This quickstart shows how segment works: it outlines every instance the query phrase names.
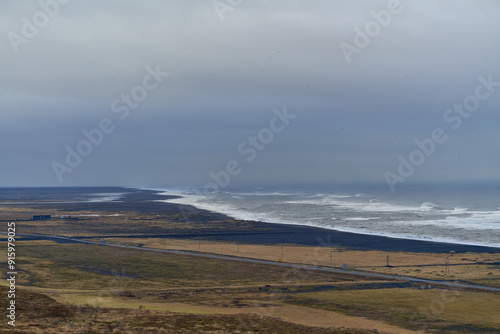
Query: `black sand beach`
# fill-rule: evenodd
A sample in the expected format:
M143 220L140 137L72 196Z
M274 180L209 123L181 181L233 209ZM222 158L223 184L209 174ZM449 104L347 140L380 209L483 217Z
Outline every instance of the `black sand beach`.
M138 238L142 237L177 238L256 244L292 244L312 246L345 247L350 249L439 253L456 252L500 253L500 249L496 248L415 240L400 239L343 232L307 226L241 221L237 221L222 214L205 211L182 205L166 203L157 201L172 198L172 196L164 196L153 190L142 190L127 188L111 188L107 191L119 191L127 194L121 200L108 202L52 203L39 204L30 206L48 214L51 208L70 211L106 211L114 213L118 212L131 211L147 214L156 213L163 216L184 216L186 229L178 228L172 229L167 226L163 229L143 229L140 233L132 228L129 235L123 235L125 231L110 231L105 235L99 234L94 237L111 237L117 233L121 237ZM190 228L189 224L194 221L205 224L203 228ZM228 221L223 229L219 223L216 227L212 227L210 222ZM233 228L239 224L245 224L244 230ZM106 187L99 191L107 192ZM188 211L189 216L184 215Z

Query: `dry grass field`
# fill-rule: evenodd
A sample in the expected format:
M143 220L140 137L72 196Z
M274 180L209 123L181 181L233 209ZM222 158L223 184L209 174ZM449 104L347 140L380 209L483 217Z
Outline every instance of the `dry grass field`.
M137 249L74 243L57 243L53 241L20 239L17 243L18 269L18 325L15 331L0 322L0 331L15 333L396 333L500 333L500 293L454 290L437 286L423 290L417 284L277 266L154 252ZM332 247L313 247L294 245L261 245L211 241L198 239L104 237L104 243L198 252L330 267L339 267L345 263L348 269L452 281L456 280L498 286L500 277L499 254L479 253L419 253L352 250ZM178 215L162 215L123 211L54 211L50 214L78 216L79 220L24 221L17 224L21 233L78 236L153 234L166 229L170 231L210 228L223 230L227 226L244 232L251 225L240 221L185 221ZM23 219L40 211L23 207L0 207L0 219ZM6 271L6 252L0 252L0 267ZM1 292L2 306L6 301L6 293ZM5 289L6 281L2 279L0 285ZM451 266L446 267L446 256ZM0 247L7 247L2 241Z
M129 239L125 238L107 238L104 242L134 246L141 246L151 248L192 251L276 261L312 265L317 265L340 268L345 263L349 269L393 275L401 275L436 280L460 280L500 287L500 253L493 254L487 253L448 253L444 254L436 253L420 253L352 250L341 248L311 247L290 245L256 245L216 242L197 240L146 238Z

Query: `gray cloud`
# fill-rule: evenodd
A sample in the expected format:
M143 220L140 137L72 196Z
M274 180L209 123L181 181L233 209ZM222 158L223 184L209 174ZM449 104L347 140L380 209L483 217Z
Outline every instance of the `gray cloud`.
M474 93L479 77L491 74L495 81L500 81L498 22L500 6L496 1L400 1L403 9L348 63L338 45L342 42L353 44L356 26L362 29L373 19L371 12L387 9L388 1L243 1L220 20L212 1L151 1L72 1L59 7L58 13L15 53L9 40L9 32L22 36L23 16L32 21L34 14L42 10L38 1L0 3L0 87L1 185L60 185L51 165L55 160L64 164L67 146L75 148L84 137L81 131L96 128L104 117L112 120L114 128L72 172L64 175L63 185L202 185L210 181L209 172L222 170L230 159L242 161L243 172L232 180L232 184L321 183L352 181L385 182L384 171L397 169L399 155L408 156L415 148L414 140L428 138L435 127L443 128L449 137L407 181L475 179L499 180L500 160L498 156L500 89L489 98L455 131L443 119L444 111ZM243 163L245 157L238 153L238 145L269 125L273 109L284 107L297 116L251 163ZM158 66L170 75L121 121L111 108L112 103L142 83L148 67Z

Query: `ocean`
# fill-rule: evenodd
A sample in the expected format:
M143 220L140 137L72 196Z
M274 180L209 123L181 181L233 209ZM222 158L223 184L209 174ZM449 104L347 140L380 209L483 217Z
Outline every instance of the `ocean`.
M127 188L109 187L26 187L24 188L0 188L0 205L14 205L62 203L80 203L85 202L89 203L96 202L105 202L116 201L123 197L127 192Z
M195 189L175 189L161 188L162 195L178 195L183 197L165 201L171 203L187 204L202 209L222 213L236 219L251 220L273 223L313 226L341 231L398 238L472 245L500 247L500 184L464 184L458 185L430 184L428 185L407 185L393 193L389 191L387 185L360 185L326 186L303 188L279 188L229 189L215 193L205 194Z

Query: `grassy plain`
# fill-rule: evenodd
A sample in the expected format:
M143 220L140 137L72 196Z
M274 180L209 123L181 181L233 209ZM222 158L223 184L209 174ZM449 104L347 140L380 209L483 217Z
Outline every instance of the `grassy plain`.
M246 257L251 258L294 263L326 266L339 268L345 263L348 269L394 275L400 275L437 280L449 280L464 281L500 287L500 253L423 253L352 250L343 248L315 247L308 247L296 245L259 245L215 242L203 240L190 240L170 238L138 238L133 240L125 238L108 238L106 242L125 245L177 250L196 251L225 255Z
M357 275L339 274L269 265L164 253L96 245L20 239L17 243L18 273L18 333L310 333L500 333L500 293L452 290L437 286L422 291L419 285L387 280L371 279ZM182 250L268 260L336 267L346 263L349 269L452 281L456 280L498 286L500 275L499 253L419 253L352 250L334 247L312 247L286 244L262 245L212 241L199 238L153 238L146 235L177 231L225 230L230 226L233 231L247 231L251 226L248 222L194 219L188 222L178 213L147 213L127 210L111 211L53 209L49 214L79 216L79 220L24 221L16 223L21 233L75 236L106 236L103 242L164 249ZM0 206L0 219L22 219L39 212L36 208ZM0 252L0 266L6 271L6 252ZM10 331L5 321L0 326L0 331ZM6 301L6 293L1 292L2 306ZM6 289L6 280L1 280L2 289ZM132 234L143 237L123 238ZM446 267L446 256L451 266Z

